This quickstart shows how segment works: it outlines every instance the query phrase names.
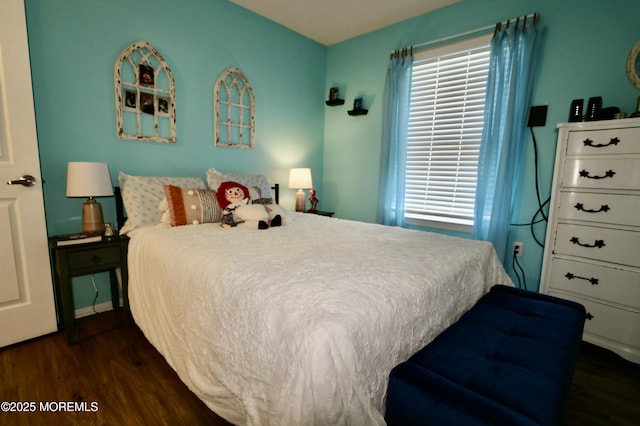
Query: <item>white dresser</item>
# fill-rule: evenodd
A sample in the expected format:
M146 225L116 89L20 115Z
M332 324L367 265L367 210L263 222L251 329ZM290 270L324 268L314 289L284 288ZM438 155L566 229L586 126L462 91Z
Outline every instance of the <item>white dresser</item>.
M542 273L541 292L576 301L584 305L588 311L583 340L612 350L628 360L640 364L640 118L592 122L560 124L552 191Z

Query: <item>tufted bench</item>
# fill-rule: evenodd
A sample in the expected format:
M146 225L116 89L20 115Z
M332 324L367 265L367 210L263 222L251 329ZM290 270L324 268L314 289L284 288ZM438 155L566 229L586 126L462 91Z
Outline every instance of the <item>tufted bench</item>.
M555 425L560 423L577 358L586 314L583 305L550 296L504 286L496 285L456 322L408 360L395 367L390 373L387 397L385 419L389 425L511 425Z

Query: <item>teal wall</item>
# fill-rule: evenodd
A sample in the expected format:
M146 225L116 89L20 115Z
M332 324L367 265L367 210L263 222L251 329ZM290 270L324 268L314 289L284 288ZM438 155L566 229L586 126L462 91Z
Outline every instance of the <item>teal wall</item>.
M374 222L379 181L381 106L388 55L391 50L456 34L534 12L540 13L543 36L532 103L549 105L546 127L534 129L539 147L542 193L548 196L551 183L557 133L555 124L567 120L570 100L602 95L605 106L615 106L632 113L640 92L629 83L624 72L627 55L640 36L640 3L630 0L608 3L597 0L469 0L326 48L224 0L190 0L187 4L166 0L55 0L25 0L31 55L34 93L45 196L49 235L79 231L82 200L64 197L67 161L107 161L114 181L119 170L134 174L201 175L210 167L232 171L264 173L272 181L286 185L288 168L296 166L312 167L322 209L335 211L337 217ZM159 50L174 72L177 89L177 143L172 145L116 139L113 91L113 64L122 50L137 40L146 40ZM238 67L252 84L256 98L256 147L253 151L213 147L212 90L219 73L232 66ZM527 134L522 180L518 183L522 197L516 203L515 222L527 222L536 210L532 141ZM513 227L510 241L524 241L524 255L521 259L530 289L538 287L542 255L527 228ZM94 293L89 278L78 278L75 283L76 307L91 306ZM346 105L327 108L323 102L332 86L338 86ZM347 113L356 97L363 97L370 114L351 118ZM105 198L101 201L108 221L115 221L113 199ZM97 303L109 300L105 275L98 276L101 295ZM283 204L293 209L294 191L283 188ZM545 225L537 225L535 233L544 239Z
M640 2L633 0L606 2L598 0L540 0L533 2L526 0L465 0L453 6L397 24L328 48L326 94L331 86L338 86L346 101L344 107L327 108L325 115L324 176L324 208L336 211L336 217L374 222L378 197L382 100L387 61L392 50L461 33L515 17L537 12L541 15L542 42L531 105L548 105L547 126L534 129L539 149L541 187L544 199L550 193L557 134L556 123L567 121L571 99L591 97L602 96L604 106L617 106L627 113L634 112L640 92L627 80L625 69L627 56L640 37ZM534 157L529 132L522 142L526 147L522 165L524 171L521 181L517 183L521 197L515 203L514 223L529 222L537 208L534 174ZM524 255L520 260L526 274L527 288L537 290L540 276L543 250L533 239L528 227L512 227L510 241L524 241ZM364 107L369 109L369 115L350 118L345 112L353 106L353 98L364 97ZM535 233L544 242L546 225L535 226ZM511 261L507 260L506 269L512 274Z
M117 0L101 1L79 0L25 0L37 125L48 229L49 235L81 231L81 200L65 198L66 166L68 161L99 161L108 163L114 185L119 171L140 175L205 176L206 169L214 167L222 171L260 173L283 185L281 203L293 210L296 191L286 189L289 167L312 167L317 192L322 193L323 126L326 47L223 0L191 0L184 2L169 0ZM116 139L113 76L114 64L120 53L132 43L145 39L160 52L173 71L177 93L177 144L170 144ZM256 101L255 150L213 147L213 88L218 75L231 66L239 67L253 87ZM91 306L95 294L89 277L74 278L74 295L76 308ZM108 274L98 274L99 304L109 300ZM101 198L106 221L115 222L114 198Z

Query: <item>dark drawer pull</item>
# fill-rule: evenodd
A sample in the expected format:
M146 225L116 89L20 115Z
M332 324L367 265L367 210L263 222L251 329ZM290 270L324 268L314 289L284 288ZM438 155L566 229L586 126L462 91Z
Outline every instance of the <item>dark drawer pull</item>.
M578 211L582 211L588 213L593 213L608 212L611 208L607 205L601 205L600 209L598 210L589 209L585 209L583 204L582 203L578 203L574 206Z
M94 263L98 263L102 260L101 259L98 255L92 257L92 262Z
M597 176L599 175L592 176L591 177L590 172L584 169L579 172L580 177L585 177L591 179L598 179L613 178L613 176L617 173L612 170L608 170L605 174L606 175Z
M596 148L606 147L612 145L617 145L620 141L620 139L616 137L612 138L611 138L610 142L606 144L594 144L594 140L587 139L583 141L584 145L584 146L588 146Z
M568 280L576 279L580 279L588 281L593 285L598 285L599 283L599 279L595 278L589 278L578 276L572 273L568 272L565 276Z
M580 242L578 237L573 237L569 240L574 244L575 244L588 248L600 248L605 247L605 245L604 240L595 240L594 244L592 245L587 244L583 243Z
M587 312L585 316L587 320L591 320L595 317L589 312Z

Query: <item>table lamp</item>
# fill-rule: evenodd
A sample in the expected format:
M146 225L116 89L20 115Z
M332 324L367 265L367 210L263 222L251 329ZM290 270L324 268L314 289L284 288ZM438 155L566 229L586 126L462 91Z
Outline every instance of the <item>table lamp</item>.
M306 209L306 197L303 189L310 189L313 187L312 182L311 168L290 168L288 187L290 189L299 189L296 193L296 206L295 211L300 212L304 212Z
M82 221L83 233L90 236L103 235L105 228L101 205L96 201L94 197L107 196L113 196L113 189L109 172L108 167L106 163L84 162L68 162L67 175L66 197L89 197L82 207Z

